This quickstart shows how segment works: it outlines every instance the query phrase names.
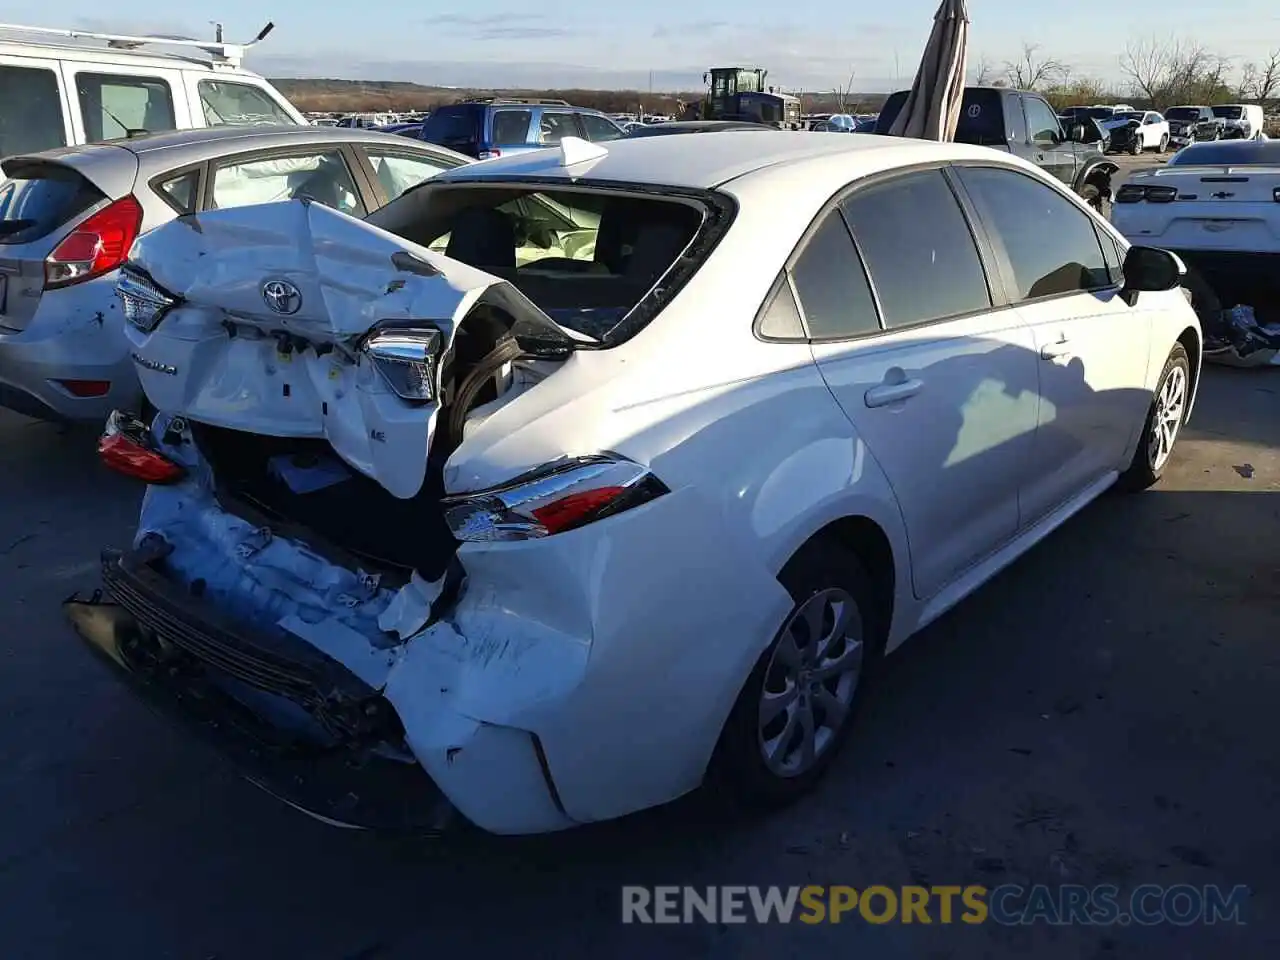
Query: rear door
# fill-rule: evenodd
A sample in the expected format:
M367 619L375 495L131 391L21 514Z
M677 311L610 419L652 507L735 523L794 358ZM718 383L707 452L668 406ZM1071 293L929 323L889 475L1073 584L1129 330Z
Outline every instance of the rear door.
M123 138L145 132L153 133L190 128L193 124L180 70L146 68L140 71L114 65L64 61L62 65L63 77L73 103L72 122L76 143L92 143Z
M583 112L578 114L578 120L587 140L595 142L605 142L621 138L624 134L618 126L606 118L597 114Z
M557 144L566 136L583 138L583 132L580 127L575 113L570 110L543 107L541 111L538 142L542 146L552 146Z
M810 238L791 273L817 363L832 392L892 485L908 533L915 595L929 599L1014 536L1019 524L1018 493L1029 474L1036 422L1037 365L1031 333L1016 310L1001 308L1003 295L990 285L976 237L943 171L930 168L854 188Z
M224 209L257 204L271 203L304 197L354 217L362 217L379 205L372 185L366 181L355 154L348 145L326 144L303 147L250 152L218 159L212 163L200 209Z
M74 143L68 107L68 100L57 60L0 55L0 157L34 153Z

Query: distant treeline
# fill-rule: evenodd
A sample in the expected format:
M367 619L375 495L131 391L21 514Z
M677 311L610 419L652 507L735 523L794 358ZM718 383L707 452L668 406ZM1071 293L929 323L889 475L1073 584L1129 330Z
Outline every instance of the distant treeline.
M402 112L424 110L476 96L510 96L555 98L610 113L636 113L641 109L650 114L673 114L680 104L701 100L705 91L653 93L632 90L612 91L574 89L552 90L490 90L434 87L395 81L360 81L333 79L282 79L270 81L299 109L309 112ZM801 96L805 112L875 112L886 98L884 94L853 94L842 97L835 93L806 93Z

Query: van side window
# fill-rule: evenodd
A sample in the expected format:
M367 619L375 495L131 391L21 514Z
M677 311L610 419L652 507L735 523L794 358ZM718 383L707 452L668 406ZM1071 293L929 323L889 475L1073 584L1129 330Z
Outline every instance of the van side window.
M87 142L97 142L140 134L170 131L176 128L173 100L169 85L164 79L129 75L78 73L76 77L77 93Z
M57 76L49 69L0 65L0 157L37 152L66 145L65 127Z

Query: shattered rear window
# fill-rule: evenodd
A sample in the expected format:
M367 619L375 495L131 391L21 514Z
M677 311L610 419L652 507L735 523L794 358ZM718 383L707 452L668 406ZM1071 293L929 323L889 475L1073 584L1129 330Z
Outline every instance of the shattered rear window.
M370 222L444 255L509 281L557 323L610 345L626 339L651 319L698 267L727 225L731 209L727 197L716 203L705 196L639 195L599 189L558 190L516 185L427 184L370 217Z

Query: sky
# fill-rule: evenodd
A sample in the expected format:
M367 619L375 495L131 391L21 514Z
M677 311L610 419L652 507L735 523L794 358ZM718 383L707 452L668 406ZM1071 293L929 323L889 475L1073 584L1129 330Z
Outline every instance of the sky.
M646 0L614 6L559 0L472 0L464 4L427 0L363 0L352 4L321 0L233 0L157 7L152 0L60 0L55 20L33 9L30 1L0 0L0 22L133 33L212 37L212 19L224 23L226 40L249 39L270 18L277 30L245 59L247 67L268 76L398 80L449 86L638 89L700 89L703 71L714 65L749 65L769 68L769 82L788 90L878 92L911 83L938 0L901 0L857 5L840 0L737 0L732 6L695 0ZM1271 0L1221 0L1197 13L1164 0L1076 0L1040 5L1013 0L969 0L971 68L981 58L995 65L1020 56L1024 44L1038 44L1038 55L1069 63L1079 74L1119 82L1118 60L1129 42L1191 38L1240 65L1280 47L1280 7Z

